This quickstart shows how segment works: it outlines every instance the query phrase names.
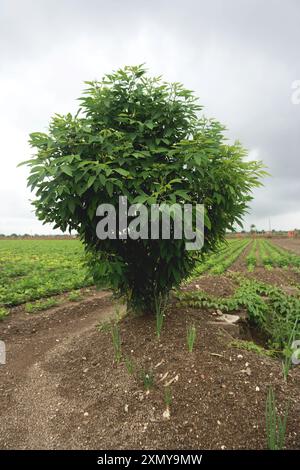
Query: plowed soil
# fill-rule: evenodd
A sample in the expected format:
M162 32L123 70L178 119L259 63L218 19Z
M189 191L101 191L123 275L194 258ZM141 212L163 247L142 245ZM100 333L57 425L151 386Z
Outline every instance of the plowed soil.
M289 401L290 407L286 445L289 449L300 447L300 404L299 399L300 369L296 367L292 370L287 385L283 380L280 360L231 347L231 334L209 323L214 319L210 311L184 309L171 302L160 341L156 337L154 319L150 317L126 318L120 322L123 359L116 364L110 332L104 328L100 332L96 325L113 317L115 308L109 293L94 293L79 303L65 305L45 312L28 315L19 310L13 313L0 324L0 338L5 341L7 348L7 363L0 366L1 385L0 432L0 449L154 449L261 449L266 448L265 425L265 402L269 384L274 387L279 409L283 411ZM212 293L231 294L233 281L225 276L203 278L198 282ZM186 344L186 328L193 323L196 327L197 335L194 351L189 354ZM171 391L170 419L164 419L166 388ZM146 373L153 374L153 386L147 394L142 378ZM125 366L125 359L133 365L134 371L131 375Z

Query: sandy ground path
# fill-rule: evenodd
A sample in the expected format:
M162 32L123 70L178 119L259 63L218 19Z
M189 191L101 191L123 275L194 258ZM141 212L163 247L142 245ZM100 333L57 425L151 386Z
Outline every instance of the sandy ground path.
M1 323L0 338L6 342L7 356L6 365L0 365L0 393L1 397L0 426L0 449L13 448L28 449L51 448L55 447L55 442L59 439L53 422L59 414L60 422L60 433L68 433L68 429L64 427L64 417L77 411L77 405L75 401L60 396L58 392L58 385L61 379L60 372L49 371L45 365L51 362L51 357L63 354L72 353L72 345L83 333L86 338L90 332L94 332L97 324L110 318L114 315L115 309L108 292L95 292L92 297L75 304L59 307L46 312L19 318L16 314L16 319ZM72 442L72 436L68 436L67 441ZM76 442L71 446L76 448Z

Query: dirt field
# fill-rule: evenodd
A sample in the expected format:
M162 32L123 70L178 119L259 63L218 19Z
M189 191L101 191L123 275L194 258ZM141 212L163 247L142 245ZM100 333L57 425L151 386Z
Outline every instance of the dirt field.
M28 315L22 306L15 308L0 324L0 338L5 341L7 349L7 364L0 366L1 393L0 426L0 448L5 449L260 449L266 448L265 422L265 406L268 387L272 385L275 391L279 409L283 412L288 402L290 407L287 431L286 448L300 449L300 404L299 400L300 366L292 369L287 384L283 381L281 359L234 347L232 343L236 336L230 331L214 325L215 314L212 310L182 308L173 298L167 315L160 341L155 334L155 319L147 317L133 318L127 317L120 322L123 358L119 364L115 363L111 334L104 327L101 332L96 326L112 318L115 313L115 306L109 292L97 292L92 289L82 301L76 303L64 302L58 307L46 311ZM204 275L185 286L184 290L202 289L211 295L231 296L237 286L231 272L241 271L250 278L256 278L285 289L293 289L300 285L298 273L278 268L268 271L259 266L249 274L245 269L246 251L227 273L219 276ZM197 327L196 345L192 353L187 352L186 329L191 323ZM153 373L153 386L147 394L141 375L149 372ZM171 391L170 419L164 419L166 388ZM240 339L251 339L251 329L238 327ZM125 359L133 364L134 372L130 375L125 366Z
M274 238L273 240L272 238L272 242L280 247L288 250L300 255L300 238L296 238L286 239L288 238L278 239Z

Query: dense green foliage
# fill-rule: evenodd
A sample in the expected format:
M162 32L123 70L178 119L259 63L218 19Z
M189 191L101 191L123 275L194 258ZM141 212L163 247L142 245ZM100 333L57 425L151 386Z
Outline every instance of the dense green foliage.
M229 312L235 312L244 309L247 311L250 322L258 326L268 336L270 347L276 350L285 352L286 345L289 344L290 334L294 330L300 335L300 299L294 296L288 295L283 291L280 288L251 279L244 279L242 276L239 280L239 286L233 295L227 298L221 298L213 297L201 291L192 292L178 293L178 297L182 303L193 308L210 308L219 309Z
M251 189L258 185L262 174L261 163L244 161L246 152L238 142L228 145L224 137L224 127L214 120L210 120L197 116L201 109L193 93L177 83L168 84L157 78L147 78L143 66L129 67L106 76L102 81L87 82L88 88L80 99L82 107L74 117L70 114L64 116L56 115L52 120L47 134L38 132L31 134L31 145L38 152L28 163L32 171L27 183L37 192L34 204L39 219L53 224L64 231L68 229L77 231L85 245L95 280L98 284L111 287L121 294L125 294L130 305L135 310L154 311L154 299L163 296L192 271L196 258L195 253L185 251L185 240L135 240L129 239L99 240L96 235L96 209L99 204L112 203L117 209L120 195L126 195L129 203L159 204L163 203L200 203L205 205L205 241L203 253L213 250L224 238L226 229L231 229L235 223L240 223L251 197Z
M21 304L31 300L35 300L56 294L90 285L92 281L88 274L83 262L84 251L81 243L77 240L0 240L0 307L4 306L8 307Z

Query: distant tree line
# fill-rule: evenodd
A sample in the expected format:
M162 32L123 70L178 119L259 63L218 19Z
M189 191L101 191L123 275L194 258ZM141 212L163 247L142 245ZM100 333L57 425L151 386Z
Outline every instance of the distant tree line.
M31 235L26 233L24 234L18 234L14 233L10 234L1 234L0 232L0 239L72 239L77 238L77 235L66 235L62 234L58 235L47 235L35 234Z

